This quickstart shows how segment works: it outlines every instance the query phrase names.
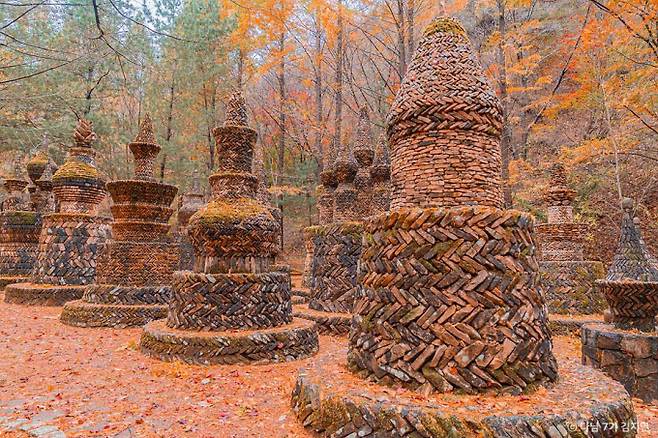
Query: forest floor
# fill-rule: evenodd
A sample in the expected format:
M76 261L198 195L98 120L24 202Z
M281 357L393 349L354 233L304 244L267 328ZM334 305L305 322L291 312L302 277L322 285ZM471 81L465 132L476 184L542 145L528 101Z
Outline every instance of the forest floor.
M81 329L59 324L58 317L61 309L17 306L0 303L0 437L27 437L19 428L31 429L32 435L47 437L82 436L121 437L182 436L230 438L235 437L311 437L296 421L289 407L291 392L298 369L314 359L275 365L239 366L190 366L177 363L163 363L143 356L137 349L141 330ZM648 406L636 403L636 412L647 431L640 436L658 436L658 405ZM580 355L578 338L555 338L556 348L569 350L569 354ZM323 336L320 340L322 349L338 349L345 341Z

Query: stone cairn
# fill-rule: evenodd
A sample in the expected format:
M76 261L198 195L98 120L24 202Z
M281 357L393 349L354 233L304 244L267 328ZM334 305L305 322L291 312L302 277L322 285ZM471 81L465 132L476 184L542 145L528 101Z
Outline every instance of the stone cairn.
M567 334L580 332L580 328L586 320L581 315L601 314L605 308L605 301L599 293L595 281L604 277L605 269L601 262L583 260L583 244L589 232L589 225L581 223L575 223L573 217L573 203L576 193L567 186L567 177L564 165L557 163L551 171L550 187L545 197L548 205L548 223L536 225L536 233L540 258L540 283L544 292L551 315L550 323L554 333Z
M156 142L151 120L148 113L141 124L138 135L128 146L134 157L134 179L109 182L106 187L114 201L111 209L114 220L112 225L113 237L97 260L97 282L86 289L82 299L65 304L60 319L64 324L82 327L113 327L117 328L141 326L153 320L165 318L167 314L167 304L170 298L172 277L180 262L179 247L168 234L170 228L168 222L174 211L170 206L177 192L176 186L156 182L153 171L154 163L161 148Z
M36 260L42 219L40 214L28 207L24 191L28 184L21 176L20 168L16 165L12 176L4 179L4 187L7 192L7 196L3 203L0 215L0 290L10 284L22 282L28 279ZM41 176L30 173L30 178L37 178Z
M383 135L376 145L374 160L373 164L370 170L372 185L371 214L374 216L388 211L390 206L390 162L388 152L387 139Z
M196 254L194 271L179 271L174 273L173 292L167 319L146 324L141 341L141 350L151 356L166 361L181 360L189 363L208 364L221 364L288 361L314 355L318 349L318 335L313 323L292 317L289 274L274 270L273 263L278 251L278 226L268 207L257 199L258 179L252 174L252 155L257 136L256 131L247 126L246 106L241 93L236 91L229 99L225 124L213 131L218 151L218 171L209 178L212 200L189 219L188 232Z
M308 306L296 306L294 312L295 316L317 322L321 333L340 335L346 335L349 331L351 316L355 297L359 289L357 283L357 271L358 261L361 254L362 216L358 193L354 183L359 169L359 165L349 144L344 142L339 149L331 172L335 179L334 202L333 223L305 229L311 237L313 249L311 273L313 279L310 291L310 300ZM363 147L358 153L370 156L363 160L372 162L372 148L369 155Z
M360 217L365 218L371 214L372 207L371 203L372 199L372 185L371 168L374 158L373 140L370 121L367 107L364 106L360 108L358 121L356 129L353 152L358 166L356 174L354 178L354 186L357 191L357 205L356 207Z
M66 162L58 168L52 178L52 189L59 206L59 212L44 215L39 242L38 255L29 282L9 285L5 288L5 301L9 303L59 306L68 301L81 298L86 286L95 282L97 257L110 235L110 218L98 216L98 206L106 197L105 184L95 165L95 152L91 147L96 138L91 122L80 118L74 132L74 143L70 148Z
M658 400L658 334L656 318L658 314L658 260L648 251L642 238L637 219L634 215L634 202L630 199L624 199L622 204L623 212L620 240L615 256L605 279L596 281L609 306L609 312L606 319L609 323L593 323L584 325L581 334L583 363L599 368L624 385L630 394L649 402Z
M204 195L200 183L199 172L195 168L192 180L192 186L189 192L183 194L177 216L177 236L179 241L181 254L180 261L180 266L179 270L192 270L194 266L194 250L187 232L187 227L190 219L204 204Z
M429 437L460 436L522 437L535 436L567 436L574 426L582 437L588 425L575 422L603 418L615 424L633 417L632 405L622 388L601 374L606 385L591 390L604 401L564 400L552 385L557 379L557 365L552 349L543 297L536 285L538 267L534 253L532 216L521 212L501 209L500 156L501 110L498 100L488 84L461 25L453 19L437 18L426 29L388 117L388 135L392 149L393 196L391 212L370 219L365 226L360 278L364 290L356 299L347 359L353 375L338 364L339 354L324 351L312 365L301 372L292 396L292 408L305 426L332 437L419 436ZM488 392L511 394L529 393L527 404L514 415L507 409L494 409L497 398ZM545 413L546 395L532 391L551 382L549 399L561 399L560 409ZM571 380L580 378L578 373L563 376L562 395L573 392ZM380 383L406 387L389 391ZM606 432L587 436L608 436ZM574 367L587 368L572 361ZM614 397L602 396L613 391Z

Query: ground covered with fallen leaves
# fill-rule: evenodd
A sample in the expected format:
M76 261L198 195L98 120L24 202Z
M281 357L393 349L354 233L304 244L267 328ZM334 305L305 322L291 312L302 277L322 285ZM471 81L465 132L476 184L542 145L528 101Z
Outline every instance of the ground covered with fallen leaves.
M68 436L134 436L254 437L280 438L312 436L299 426L289 408L291 391L299 368L309 365L313 359L277 365L203 367L162 363L144 356L136 350L141 330L82 329L65 326L57 321L61 309L16 306L0 303L0 418L5 424L13 419L36 419L63 432ZM658 436L658 405L648 406L636 402L636 408L640 421L646 423L648 429L639 436ZM565 349L565 354L580 355L578 341L574 338L557 338L556 348ZM321 336L322 351L334 351L342 348L345 341ZM27 436L18 432L0 432L0 436Z

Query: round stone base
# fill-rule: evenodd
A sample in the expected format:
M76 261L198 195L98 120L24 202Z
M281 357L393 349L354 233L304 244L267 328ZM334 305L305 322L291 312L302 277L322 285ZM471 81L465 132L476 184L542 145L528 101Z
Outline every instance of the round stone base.
M17 283L21 283L25 282L29 280L29 276L0 276L0 290L2 290L8 285Z
M312 366L301 370L292 397L292 404L295 414L305 427L328 437L474 437L478 436L511 438L584 436L593 437L635 437L636 420L631 400L623 387L597 370L580 365L574 357L558 356L560 381L545 390L522 396L435 394L425 396L417 392L399 388L393 389L361 379L348 371L345 365L345 349L337 351L323 351L313 361Z
M317 325L319 333L323 334L343 336L347 336L349 333L352 315L347 313L336 313L326 312L310 309L305 305L295 305L293 308L293 316L315 322Z
M582 359L583 363L602 370L608 375L622 384L631 395L647 402L658 401L658 332L647 333L643 332L621 330L610 324L597 323L583 325L581 339L582 347Z
M313 322L295 318L292 323L280 327L257 330L242 331L238 330L217 332L178 330L167 327L165 320L153 321L145 326L140 345L141 351L147 355L163 361L182 361L186 363L206 365L246 363L270 363L291 361L305 358L317 354L319 347L319 342L317 330Z
M549 327L553 336L573 336L580 337L581 327L585 324L603 322L603 315L571 315L549 314Z
M90 303L80 300L76 300L65 304L60 317L61 322L68 325L80 327L105 327L122 328L142 326L154 320L166 318L167 314L167 305L135 305L101 304Z
M74 285L70 286L46 284L24 283L18 283L5 286L5 303L38 306L61 306L70 301L80 299L87 287L86 285Z

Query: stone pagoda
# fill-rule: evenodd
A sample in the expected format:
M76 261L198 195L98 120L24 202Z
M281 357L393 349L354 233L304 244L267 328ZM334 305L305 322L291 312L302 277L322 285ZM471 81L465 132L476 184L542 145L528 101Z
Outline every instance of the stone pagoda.
M303 358L315 354L318 349L318 335L313 323L292 317L289 274L272 269L278 250L278 226L268 207L257 199L258 179L252 174L252 157L257 136L256 131L248 126L245 102L240 92L236 92L229 99L225 124L214 130L218 153L218 171L209 177L212 200L189 219L188 231L196 253L194 271L179 271L174 274L173 291L167 319L150 323L145 327L141 342L142 351L151 356L166 361L181 360L189 363L218 364L285 361Z
M357 191L357 210L360 217L364 218L371 215L372 188L371 167L373 163L374 155L372 130L367 107L364 106L359 109L359 117L356 129L354 143L353 152L358 166L356 174L354 178L354 186Z
M350 144L344 142L339 148L332 170L335 179L334 202L333 223L305 229L312 239L313 253L311 272L312 282L308 306L295 306L294 315L316 322L321 333L340 335L346 335L349 329L354 299L358 291L357 278L358 261L361 254L361 238L363 226L358 193L354 183L359 167Z
M179 266L179 245L168 235L170 227L168 221L174 210L170 206L177 192L176 186L155 182L153 166L160 149L155 139L151 120L148 113L142 122L137 137L128 146L134 157L134 179L109 182L106 187L114 201L111 209L114 220L112 224L112 238L98 259L96 284L87 287L81 300L69 302L64 307L60 319L64 324L82 327L114 327L119 328L141 326L153 320L166 317L171 291L172 276Z
M195 168L192 179L192 186L189 192L182 195L180 202L180 206L177 213L177 223L176 232L179 242L181 255L180 258L180 270L193 270L194 266L194 250L187 232L187 227L190 219L204 204L204 195L201 187L198 169Z
M593 323L584 325L581 332L583 363L599 368L624 385L630 394L649 402L658 400L658 332L657 328L658 302L658 261L648 250L642 238L638 220L634 213L634 202L630 199L624 199L622 204L623 214L620 239L616 254L605 278L597 282L609 306L608 323Z
M52 178L52 185L55 198L59 205L59 212L44 215L37 258L29 282L9 285L5 289L5 301L10 303L59 306L68 301L81 298L86 286L96 281L96 264L99 252L103 249L110 234L109 218L98 216L98 206L106 197L105 182L95 165L95 152L91 147L96 138L90 121L80 119L74 131L74 142L69 150L67 160L55 173Z
M540 283L544 291L550 314L554 314L549 318L554 331L561 333L579 331L583 321L582 315L601 314L605 308L605 300L600 294L595 282L605 276L605 268L601 262L583 260L583 244L589 232L589 225L582 223L575 223L573 215L573 203L576 193L567 186L567 176L564 166L558 162L551 170L550 186L545 197L548 208L548 223L536 225L536 237L539 249L540 267Z
M41 215L29 207L25 195L25 189L29 183L22 178L19 164L15 163L13 176L4 179L4 187L7 192L7 196L3 202L2 209L0 213L0 290L10 284L26 281L29 277L37 257L39 238L42 222Z
M501 108L480 67L461 24L450 18L437 18L425 30L387 119L394 184L390 212L369 219L365 225L359 278L363 288L356 300L347 354L349 373L343 365L345 351L324 351L299 375L292 399L293 409L303 425L327 436L483 436L498 437L567 436L574 426L581 435L598 413L620 428L622 421L634 419L631 402L623 389L598 371L590 371L603 380L590 379L578 383L589 386L587 396L567 397L587 369L572 359L565 368L578 371L563 373L558 384L557 363L553 354L543 296L538 288L532 216L518 211L503 210L500 171ZM515 404L513 410L495 394L517 394L526 393L524 405ZM560 405L547 411L547 400L560 400ZM546 391L534 392L546 384Z
M371 191L372 195L371 204L371 215L377 215L388 211L390 204L390 162L388 153L388 149L386 137L382 136L376 146L374 160L373 164L370 169L371 180L372 186Z

